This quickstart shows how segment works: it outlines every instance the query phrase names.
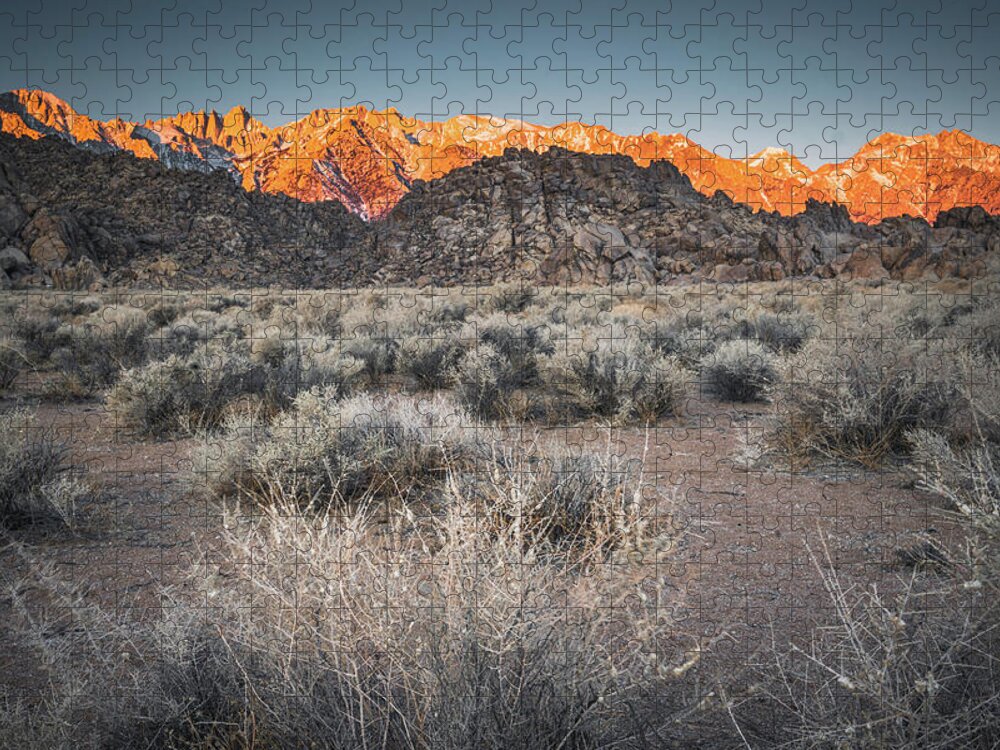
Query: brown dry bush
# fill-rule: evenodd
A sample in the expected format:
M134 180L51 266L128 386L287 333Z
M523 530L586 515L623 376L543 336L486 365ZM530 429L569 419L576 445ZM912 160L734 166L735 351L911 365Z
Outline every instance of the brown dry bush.
M224 570L199 564L190 572L190 596L173 596L164 622L149 633L89 621L81 607L75 611L75 628L47 628L45 639L73 641L58 650L56 681L65 690L74 685L76 722L66 724L56 747L144 747L377 748L429 750L433 748L650 748L688 733L677 717L693 709L676 692L677 676L686 670L684 654L666 649L674 630L667 607L641 604L659 596L650 579L653 569L623 576L621 559L592 565L586 576L580 568L535 554L508 538L484 537L473 509L454 503L446 514L415 532L401 515L381 522L371 508L322 517L298 515L291 507L275 507L253 514L229 512L218 544ZM28 743L45 728L26 720L7 727L7 740ZM112 677L121 664L105 654L132 653L127 681ZM57 705L49 707L48 724L62 715ZM93 628L104 628L100 643L88 639ZM248 597L267 605L247 608ZM208 616L199 601L213 602Z
M622 459L609 449L603 453L576 453L540 444L537 438L529 444L509 443L495 438L488 443L485 458L464 472L452 472L448 495L449 499L474 509L482 524L480 529L494 537L511 540L536 553L547 552L572 555L573 559L602 558L610 553L642 549L646 544L651 520L656 518L659 492L645 480L643 459Z
M812 455L853 460L873 466L891 455L908 451L906 433L913 429L945 426L949 423L958 395L952 371L940 357L927 356L919 346L907 348L883 339L859 337L851 340L814 340L797 353L780 361L778 378L771 391L774 404L774 428L770 437L771 446L787 455L804 459Z
M679 413L682 409L694 375L675 358L659 354L635 335L624 335L620 338L599 339L592 344L574 346L553 361L549 377L555 386L563 390L573 407L585 414L614 419L621 422L653 423L659 418Z
M8 336L0 336L0 391L10 388L19 374L27 364L27 360L20 344L15 338Z
M190 433L202 428L216 427L222 422L234 402L246 396L265 396L267 388L267 373L262 366L254 364L245 353L215 347L203 349L187 357L171 355L165 359L124 371L108 395L107 407L123 425L134 428L140 432L156 436Z
M653 500L642 491L642 467L598 456L537 456L538 446L470 462L438 460L443 498L439 513L417 518L408 507L379 501L302 511L296 483L276 482L267 504L229 507L214 551L199 561L154 628L115 623L76 604L72 628L23 618L53 665L53 702L12 705L0 720L1 744L45 741L49 747L203 747L418 748L650 748L687 740L718 741L720 731L699 733L696 706L705 693L678 685L698 657L679 649L655 559L669 539L654 538L644 516ZM409 473L445 444L454 455L462 452L446 425L397 425L407 412L403 403L386 420L344 425L353 435L339 442L352 461L370 461L373 454ZM74 720L54 736L48 729L69 716L57 696L72 689ZM340 409L340 416L369 417L380 410L369 401ZM276 439L268 451L285 451L278 465L285 472L298 461ZM476 471L494 471L473 489L460 478ZM316 399L299 410L330 412L329 405ZM381 425L401 439L374 433ZM517 468L527 452L537 457Z
M956 449L943 434L919 429L908 436L914 446L913 469L921 487L939 496L964 535L958 544L934 551L932 567L920 566L894 584L859 590L844 586L825 548L816 559L819 578L828 595L835 615L832 623L819 622L807 645L774 650L759 671L755 694L736 699L729 708L742 735L763 746L802 748L988 748L1000 742L1000 559L1000 447L990 442Z
M32 414L22 408L0 414L0 526L12 527L39 521L55 521L67 525L72 525L77 505L86 493L86 487L82 482L68 474L65 446L56 440L51 430L37 425Z

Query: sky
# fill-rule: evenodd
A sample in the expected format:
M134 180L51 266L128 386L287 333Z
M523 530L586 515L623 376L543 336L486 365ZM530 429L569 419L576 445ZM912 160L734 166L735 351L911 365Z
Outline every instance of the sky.
M391 107L420 120L438 120L461 114L495 115L551 125L570 120L597 123L623 134L679 132L722 155L739 158L769 147L784 147L812 166L844 159L881 132L916 134L958 129L989 142L1000 143L1000 0L964 0L949 3L845 0L716 1L574 0L352 1L268 0L202 3L63 0L10 0L0 8L0 89L41 88L55 93L80 111L97 118L154 119L193 109L227 110L241 104L270 126L298 119L314 109L362 104L378 110Z

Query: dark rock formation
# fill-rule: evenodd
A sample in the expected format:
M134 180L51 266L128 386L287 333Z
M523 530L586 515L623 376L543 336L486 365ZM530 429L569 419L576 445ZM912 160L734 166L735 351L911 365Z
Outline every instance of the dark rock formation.
M53 138L34 141L0 134L0 246L19 250L32 264L2 269L16 282L82 286L94 284L196 286L211 284L305 286L351 285L370 277L375 268L369 247L369 229L337 202L302 203L285 197L244 191L222 172L204 173L177 170L124 153L94 154Z
M544 153L511 149L426 183L418 182L383 221L366 225L336 202L303 203L283 196L244 191L222 172L207 174L174 170L124 153L96 154L52 138L36 141L0 136L0 285L50 284L67 288L113 285L338 287L388 283L408 285L486 283L518 279L540 284L613 283L649 284L701 278L726 283L779 280L790 276L917 280L981 275L1000 249L1000 219L976 207L941 211L933 227L921 218L896 217L875 225L853 223L843 206L809 201L804 212L791 217L751 210L720 192L706 198L668 161L638 167L630 157L583 154L556 148Z

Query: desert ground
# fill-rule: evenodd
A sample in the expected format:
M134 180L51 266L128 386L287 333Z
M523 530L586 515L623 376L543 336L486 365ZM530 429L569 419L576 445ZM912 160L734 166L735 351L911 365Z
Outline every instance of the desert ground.
M995 747L1000 741L998 594L1000 523L1000 296L989 278L931 283L804 281L635 287L388 287L346 290L10 291L0 293L0 674L0 747L312 748Z

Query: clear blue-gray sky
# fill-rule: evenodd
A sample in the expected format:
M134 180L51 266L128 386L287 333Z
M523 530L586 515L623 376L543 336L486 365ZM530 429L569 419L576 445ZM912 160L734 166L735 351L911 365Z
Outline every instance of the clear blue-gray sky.
M680 132L718 153L740 157L769 146L784 146L810 164L843 159L876 134L887 131L915 134L958 128L986 141L1000 142L1000 0L905 2L898 0L758 0L754 2L523 0L373 0L369 2L290 0L160 4L135 0L40 0L18 3L0 8L0 88L47 88L94 117L155 118L190 109L226 110L241 103L269 125L299 118L313 109L363 103L374 108L397 107L403 114L430 121L464 113L515 117L549 125L569 119L601 124L621 133Z

